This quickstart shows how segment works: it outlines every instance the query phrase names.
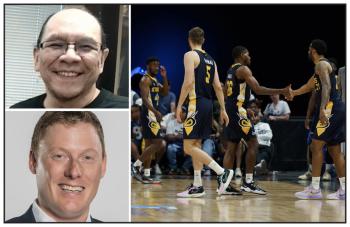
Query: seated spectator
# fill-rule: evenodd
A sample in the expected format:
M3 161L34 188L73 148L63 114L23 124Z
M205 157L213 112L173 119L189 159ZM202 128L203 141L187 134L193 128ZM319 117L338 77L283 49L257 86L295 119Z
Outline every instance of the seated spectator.
M259 144L257 153L256 158L256 164L255 169L257 174L266 174L268 171L267 166L271 159L272 153L271 147L272 131L268 123L261 122L261 118L259 115L259 109L256 104L255 102L251 102L249 106L250 112L249 110L251 120L254 125L254 129L257 137L258 143Z
M131 105L131 106L135 104L137 104L136 101L141 98L140 97L135 91L131 90L130 98L131 100L130 99Z
M165 129L165 139L167 142L167 149L166 154L168 162L169 168L170 169L168 174L173 175L181 173L182 174L189 175L191 174L190 170L192 167L192 160L190 156L184 154L183 147L183 124L176 121L175 113L169 113L163 117L161 124ZM177 155L182 155L183 159L182 168L178 167L177 162ZM182 117L183 121L186 116L186 110L183 106Z
M142 149L143 138L141 126L141 120L140 116L141 112L141 107L138 105L135 104L131 106L131 135L132 143L136 146L132 146L132 155L135 161L139 157L140 153L139 151L143 150ZM135 152L136 148L138 152L138 156Z
M276 95L271 95L270 97L272 101L272 103L269 103L266 107L264 113L264 118L271 121L278 120L289 120L289 117L291 112L288 104L286 101L280 100L280 97L277 93Z

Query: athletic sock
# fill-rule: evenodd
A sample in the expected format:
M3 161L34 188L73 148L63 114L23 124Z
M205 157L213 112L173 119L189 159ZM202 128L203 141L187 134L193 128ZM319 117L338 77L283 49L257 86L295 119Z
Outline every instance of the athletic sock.
M142 163L139 159L135 161L133 165L136 167L138 167L142 165Z
M202 186L201 171L202 170L194 170L194 181L193 186L198 187Z
M346 185L345 181L345 177L341 177L340 179L339 177L340 186L341 184L341 189L345 191L345 187Z
M246 178L245 176L246 181L245 179L246 183L250 184L248 183L251 183L253 180L253 175L251 172L250 174L246 173Z
M217 175L222 175L224 173L224 169L215 161L213 160L209 163L208 167L212 169L212 170L216 172Z
M150 177L150 170L151 170L149 167L148 169L144 169L144 176L149 177Z
M312 177L312 186L315 190L319 190L320 188L320 177Z
M235 173L233 169L229 169L228 169L230 172L232 170L233 172L233 176Z

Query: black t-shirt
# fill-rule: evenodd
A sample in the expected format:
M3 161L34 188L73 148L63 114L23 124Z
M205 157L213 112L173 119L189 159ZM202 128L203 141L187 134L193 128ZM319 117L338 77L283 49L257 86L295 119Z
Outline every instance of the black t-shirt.
M129 106L129 99L126 97L119 96L115 96L114 94L107 90L103 89L101 89L99 94L91 103L84 107L82 108L128 108ZM45 108L43 105L46 95L47 94L43 94L26 100L15 104L10 107L11 108Z

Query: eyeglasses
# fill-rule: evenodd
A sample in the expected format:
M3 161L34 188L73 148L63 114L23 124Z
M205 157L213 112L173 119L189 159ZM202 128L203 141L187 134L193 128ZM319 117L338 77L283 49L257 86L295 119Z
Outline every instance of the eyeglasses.
M102 48L102 44L99 43L94 41L86 40L74 42L68 42L61 40L55 40L51 41L46 41L42 42L39 46L41 49L45 49L49 51L53 54L59 56L60 56L66 53L71 46L74 46L74 50L77 54L81 56L93 53L98 53Z

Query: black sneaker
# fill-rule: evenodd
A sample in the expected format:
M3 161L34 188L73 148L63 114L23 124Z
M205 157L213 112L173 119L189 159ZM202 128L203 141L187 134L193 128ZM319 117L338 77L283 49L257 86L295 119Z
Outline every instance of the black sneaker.
M253 181L250 183L246 183L246 182L244 179L243 182L241 186L241 191L255 193L255 194L266 195L266 191L262 189Z
M241 191L236 189L230 185L229 185L226 190L221 194L224 195L242 195L242 192ZM218 188L217 191L218 193Z
M134 166L132 163L131 168L131 172L133 177L137 180L141 182L143 182L143 178L142 174L140 170L140 166Z
M226 190L230 183L233 176L233 171L231 170L225 169L223 174L217 176L218 188L219 189L218 192L219 195L223 194L225 190Z
M160 180L153 178L152 178L148 176L144 176L143 174L142 179L142 181L140 181L144 184L160 184L161 182Z
M184 192L178 193L177 194L178 197L193 198L200 197L206 194L205 193L203 186L196 187L191 184L191 185L187 187L187 188Z

